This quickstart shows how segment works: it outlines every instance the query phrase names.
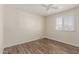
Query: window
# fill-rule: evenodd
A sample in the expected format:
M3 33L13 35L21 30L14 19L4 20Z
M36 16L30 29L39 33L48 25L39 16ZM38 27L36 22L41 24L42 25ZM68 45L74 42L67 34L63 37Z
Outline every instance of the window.
M69 31L73 31L74 29L74 20L73 16L58 16L56 20L56 30L60 30Z

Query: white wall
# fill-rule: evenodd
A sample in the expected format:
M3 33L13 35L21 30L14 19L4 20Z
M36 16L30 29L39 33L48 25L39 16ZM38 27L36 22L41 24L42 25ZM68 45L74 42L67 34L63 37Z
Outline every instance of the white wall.
M26 12L21 10L17 9L14 7L10 5L11 6L8 5L6 7L5 5L5 10L4 14L5 12L4 19L5 17L4 21L5 19L4 24L4 47L7 47L19 44L27 42L34 40L36 40L42 38L44 34L44 17L37 15Z
M71 10L59 13L54 15L48 16L46 21L47 23L47 27L46 30L47 28L46 33L46 37L51 39L55 40L69 44L74 45L79 47L79 8L78 8ZM58 31L55 29L56 25L56 16L60 16L58 15L70 15L74 16L75 24L75 31L71 32L59 31Z
M0 53L4 52L3 51L3 5L0 5Z

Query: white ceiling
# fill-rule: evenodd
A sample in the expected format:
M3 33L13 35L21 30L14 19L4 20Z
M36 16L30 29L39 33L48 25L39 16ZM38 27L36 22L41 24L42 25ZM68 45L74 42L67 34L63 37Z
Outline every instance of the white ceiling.
M52 8L48 11L47 12L46 8L42 7L41 4L18 4L13 6L17 7L16 8L27 11L33 13L38 14L44 16L52 15L53 14L61 12L67 10L78 7L79 5L77 4L57 4L53 5L59 7L59 9L52 9Z

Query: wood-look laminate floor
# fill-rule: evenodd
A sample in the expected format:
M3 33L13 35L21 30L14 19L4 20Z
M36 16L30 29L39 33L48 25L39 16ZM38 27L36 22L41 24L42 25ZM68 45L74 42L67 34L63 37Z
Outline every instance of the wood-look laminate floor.
M79 54L79 48L77 47L66 44L56 41L44 38L45 39L42 39L30 42L18 45L10 47L4 49L4 54Z

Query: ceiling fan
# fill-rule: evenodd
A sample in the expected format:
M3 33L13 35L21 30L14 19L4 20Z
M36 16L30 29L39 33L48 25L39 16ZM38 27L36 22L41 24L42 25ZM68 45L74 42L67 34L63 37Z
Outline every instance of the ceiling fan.
M42 7L46 8L47 12L48 11L51 9L58 9L58 6L56 6L53 4L41 4Z

